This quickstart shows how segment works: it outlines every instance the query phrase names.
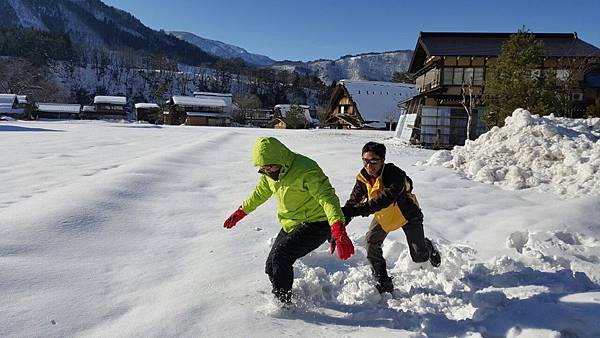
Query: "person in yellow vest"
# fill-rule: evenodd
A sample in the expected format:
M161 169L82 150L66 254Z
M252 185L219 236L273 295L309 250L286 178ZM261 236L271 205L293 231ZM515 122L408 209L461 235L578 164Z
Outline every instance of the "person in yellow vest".
M361 216L366 217L374 213L373 219L370 225L366 237L367 258L371 266L373 275L377 282L376 288L380 293L393 292L393 282L387 273L386 262L383 256L382 245L389 232L402 228L406 236L411 257L414 262L425 262L429 260L432 266L437 267L441 264L440 254L431 241L424 236L423 223L423 215L416 197L412 192L413 182L403 170L391 163L385 163L386 148L382 143L368 142L362 149L362 160L364 166L358 174L353 190L349 198L342 209L346 217L346 224L354 217Z

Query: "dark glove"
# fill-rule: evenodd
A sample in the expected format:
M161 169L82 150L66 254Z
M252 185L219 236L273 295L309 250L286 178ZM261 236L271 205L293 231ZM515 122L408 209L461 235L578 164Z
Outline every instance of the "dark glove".
M339 259L345 260L351 257L354 253L354 247L351 241L347 235L344 222L338 221L331 226L331 236L332 238L330 244L330 253L334 254L333 253L337 247Z
M342 206L342 211L345 217L348 218L353 218L359 216L363 216L360 211L358 207L359 206L344 206L343 208Z
M230 215L228 219L224 222L224 227L229 229L234 227L237 223L247 215L241 208L238 208L235 212Z

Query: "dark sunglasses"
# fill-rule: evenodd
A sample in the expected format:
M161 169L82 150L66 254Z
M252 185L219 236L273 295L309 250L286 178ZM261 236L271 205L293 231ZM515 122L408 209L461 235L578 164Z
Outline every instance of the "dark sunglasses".
M379 158L368 159L362 158L363 164L365 165L370 164L374 165L379 163L382 160Z

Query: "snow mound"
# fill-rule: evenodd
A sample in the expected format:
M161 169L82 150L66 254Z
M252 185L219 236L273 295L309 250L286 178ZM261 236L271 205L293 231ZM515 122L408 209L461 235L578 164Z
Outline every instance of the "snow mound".
M440 242L435 243L442 253L443 260L440 268L434 268L428 263L413 263L403 242L385 239L384 252L395 287L395 294L378 294L374 287L375 283L368 265L364 263L364 248L357 246L357 257L338 265L328 265L328 254L325 248L313 253L296 263L293 293L303 302L295 316L345 321L367 326L377 322L379 326L407 330L434 337L465 336L465 332L487 336L506 336L508 331L512 337L539 336L560 336L570 332L577 336L595 336L600 334L600 324L584 328L566 318L591 318L600 314L599 309L577 307L580 303L597 304L600 275L595 267L600 261L600 241L582 234L565 231L520 232L511 234L506 238L507 247L516 249L509 255L500 255L483 262L477 261L478 252L468 245ZM540 308L547 309L542 314Z
M534 188L544 192L554 193L564 198L573 198L600 193L600 118L574 119L532 115L528 110L516 109L511 116L506 119L504 128L494 127L474 141L469 141L463 146L457 146L451 151L437 151L424 165L452 168L479 182L497 185L510 190Z

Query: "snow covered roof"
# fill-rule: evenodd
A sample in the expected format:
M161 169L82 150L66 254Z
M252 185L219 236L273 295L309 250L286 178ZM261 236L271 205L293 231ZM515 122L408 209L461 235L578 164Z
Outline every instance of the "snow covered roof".
M356 104L359 112L365 122L385 122L387 114L394 113L398 118L399 110L398 103L417 94L416 86L412 84L374 81L347 80L340 80L340 84L344 86Z
M26 104L28 103L28 99L26 95L17 95L17 99L19 104Z
M305 119L310 122L314 124L318 124L318 119L313 119L310 115L310 106L308 105L296 105L303 109ZM290 104L278 104L274 106L274 108L279 109L282 118L286 118L287 114L287 113L291 108L294 105Z
M186 112L186 115L192 117L217 117L221 118L228 117L230 116L224 114L211 112Z
M213 107L223 107L227 106L224 100L220 99L209 99L193 97L185 96L173 96L172 99L174 104L178 105L189 106Z
M94 100L94 104L109 104L122 105L126 105L126 97L122 96L95 96Z
M0 94L0 104L8 104L12 105L15 101L17 99L17 95L13 94Z
M55 113L72 113L76 114L80 113L81 105L77 104L69 104L49 103L37 103L37 110L42 112Z
M204 92L193 92L193 96L206 96L225 97L232 97L232 94L230 93L222 93Z
M136 109L159 109L160 107L155 103L136 103L135 106Z
M82 111L85 112L94 112L96 111L95 106L85 105L82 107Z

